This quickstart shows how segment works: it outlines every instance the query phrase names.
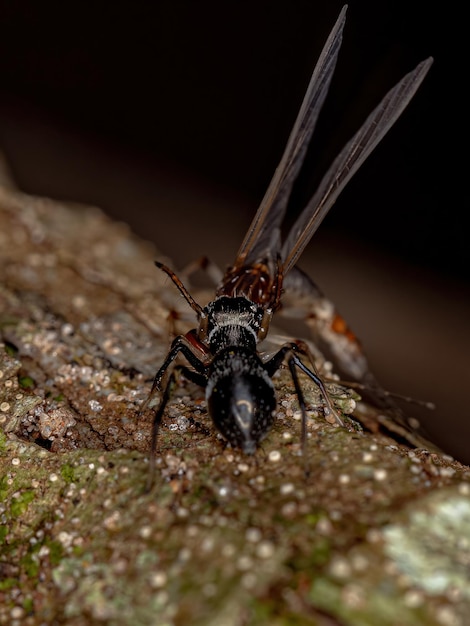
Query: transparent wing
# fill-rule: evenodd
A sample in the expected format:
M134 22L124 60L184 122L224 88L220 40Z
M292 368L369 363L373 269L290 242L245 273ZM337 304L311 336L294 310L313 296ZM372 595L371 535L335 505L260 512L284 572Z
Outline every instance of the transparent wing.
M275 254L280 251L280 238L279 229L285 213L292 187L304 160L306 151L316 124L320 110L326 97L335 67L342 40L342 33L345 21L347 5L345 4L329 36L314 70L305 96L281 160L238 252L237 260L248 262L268 249Z
M433 61L431 56L418 65L415 69L403 77L399 83L389 91L380 103L368 117L363 125L343 149L330 167L320 184L317 190L292 227L282 247L281 256L285 275L295 265L300 255L347 183L386 134L402 113L414 95L428 71Z

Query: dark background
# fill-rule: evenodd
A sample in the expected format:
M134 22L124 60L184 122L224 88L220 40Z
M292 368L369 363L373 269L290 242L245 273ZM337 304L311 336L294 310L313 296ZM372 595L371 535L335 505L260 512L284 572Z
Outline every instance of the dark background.
M19 186L27 192L98 205L109 214L130 224L134 231L152 242L179 267L205 253L222 266L230 263L277 164L321 48L342 7L340 2L277 1L265 2L29 2L0 0L0 143ZM465 110L468 52L463 52L460 6L419 3L358 1L350 2L343 43L335 76L302 176L293 196L291 214L301 207L330 161L391 86L429 54L436 58L433 67L405 113L346 189L304 255L301 263L336 303L363 341L375 372L387 388L438 403L436 412L411 411L423 420L431 437L460 460L470 463L467 389L470 381L468 324L470 311L467 173L468 134Z

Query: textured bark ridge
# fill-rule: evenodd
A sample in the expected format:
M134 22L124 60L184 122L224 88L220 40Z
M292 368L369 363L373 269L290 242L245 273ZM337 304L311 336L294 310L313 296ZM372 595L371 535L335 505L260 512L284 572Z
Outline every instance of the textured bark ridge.
M0 202L0 624L225 625L300 624L465 626L470 610L470 469L435 451L409 448L383 434L339 428L314 415L309 419L309 475L307 479L300 453L297 406L291 383L283 371L276 379L279 407L275 427L254 459L224 446L207 417L199 388L180 382L162 429L154 488L146 494L150 417L137 418L138 408L149 392L150 380L169 346L168 308L187 309L171 283L153 267L156 250L94 208L72 206L19 193L2 170ZM309 402L316 403L316 390L305 381Z

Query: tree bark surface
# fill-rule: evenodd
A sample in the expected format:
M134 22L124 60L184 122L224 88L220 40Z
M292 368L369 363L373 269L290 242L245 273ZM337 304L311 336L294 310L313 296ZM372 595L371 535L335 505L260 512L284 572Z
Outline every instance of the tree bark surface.
M434 450L408 447L382 434L338 427L314 415L309 419L308 478L300 452L298 411L294 391L285 371L275 378L279 403L276 424L256 456L248 458L224 445L207 416L201 389L179 380L160 435L154 487L146 493L151 417L137 414L150 389L150 381L169 347L168 310L176 309L186 316L189 309L166 276L154 269L156 250L95 208L69 205L20 193L2 169L0 197L0 624L68 624L232 626L302 624L363 626L466 626L470 612L470 469ZM309 403L316 392L306 382Z

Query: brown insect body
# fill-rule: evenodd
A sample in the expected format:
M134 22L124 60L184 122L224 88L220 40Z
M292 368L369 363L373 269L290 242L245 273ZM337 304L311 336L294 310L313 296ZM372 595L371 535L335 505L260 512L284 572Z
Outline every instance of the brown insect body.
M371 374L357 339L310 278L296 266L298 258L346 184L399 117L415 93L432 64L432 58L423 61L390 90L334 161L285 238L281 239L281 229L292 187L301 167L333 74L341 42L347 6L344 6L330 34L318 61L280 163L240 248L234 263L221 278L214 298L205 308L198 305L173 271L160 263L155 264L169 275L197 316L199 324L198 329L176 337L164 362L156 374L146 407L156 390L161 388L164 376L177 357L182 355L190 367L181 364L174 369L164 387L160 404L155 413L152 434L152 464L160 422L171 395L176 370L205 389L209 412L215 425L230 443L248 453L253 453L272 425L276 403L272 376L285 362L291 374L302 414L302 442L306 441L306 407L298 375L299 369L318 385L325 404L324 415L343 425L342 417L335 407L304 343L297 341L286 342L269 360L261 360L257 345L266 337L274 312L289 310L289 300L306 301L306 322L320 348L353 380L366 383L375 391L378 402L392 404ZM308 367L301 357L308 358Z

